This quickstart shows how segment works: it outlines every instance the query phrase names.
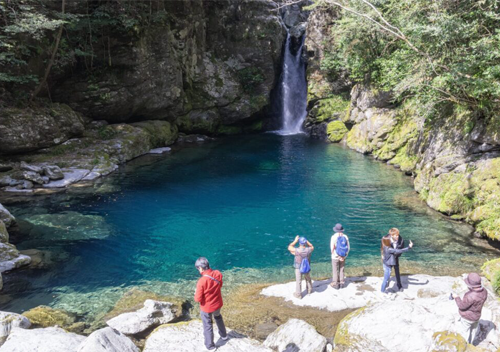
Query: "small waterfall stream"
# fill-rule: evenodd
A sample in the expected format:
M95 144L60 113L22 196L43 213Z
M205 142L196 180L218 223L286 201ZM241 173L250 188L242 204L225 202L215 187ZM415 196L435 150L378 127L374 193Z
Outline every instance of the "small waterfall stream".
M304 41L304 37L301 38L300 46L294 54L293 47L290 34L288 32L285 47L281 88L281 103L282 107L281 116L282 126L278 133L284 135L289 135L302 133L302 125L306 117L307 97L307 85L305 73L306 66L304 61L301 58Z

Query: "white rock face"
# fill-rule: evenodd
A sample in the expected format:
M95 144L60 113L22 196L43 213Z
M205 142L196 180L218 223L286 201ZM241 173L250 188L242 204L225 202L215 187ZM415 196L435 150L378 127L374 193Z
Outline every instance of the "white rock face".
M26 329L30 327L31 325L30 321L25 317L21 315L15 313L5 312L0 312L0 347L11 332L12 328L21 328Z
M143 352L161 352L165 351L186 352L199 352L205 349L204 345L203 330L201 321L196 320L188 323L183 323L164 325L156 329L147 339ZM217 352L272 352L272 350L264 346L257 341L251 339L232 331L228 331L229 340L225 341L219 339L218 330L214 322L214 341L217 347Z
M461 333L458 310L455 301L448 299L450 292L462 296L468 290L462 278L444 277L434 277L426 275L402 276L404 292L396 292L394 278L389 285L394 293L384 294L380 292L382 277L356 277L346 278L346 288L335 290L328 286L330 280L313 282L313 294L305 295L302 300L293 297L295 282L268 287L261 292L265 295L283 297L297 305L315 307L332 311L338 311L348 308L365 308L349 315L341 323L337 331L341 331L345 339L350 341L348 349L352 351L427 351L433 345L432 337L435 332L446 331ZM495 351L500 347L500 335L494 326L500 326L500 303L490 293L483 309L476 340L479 347Z
M175 314L172 310L172 303L156 301L148 299L144 303L144 307L137 311L136 312L126 313L120 315L107 321L108 325L126 335L132 335L140 333L152 327L159 325L168 323L175 319Z
M54 327L48 327L50 328L37 329L27 330L29 329L15 328L12 329L5 343L1 348L1 352L60 352L58 351L71 352L76 351L77 347L85 340L85 337L72 333L70 333L60 328Z
M299 319L290 319L288 322L282 325L267 337L264 343L265 346L279 351L298 351L319 352L323 352L327 343L326 338L316 332L316 329L311 325Z
M140 352L139 348L133 344L131 340L120 332L109 327L107 327L96 331L89 335L80 345L77 350L77 352Z
M64 178L59 180L50 182L44 185L43 187L50 188L58 188L65 187L73 183L77 182L81 180L90 173L90 170L82 169L64 169L63 168Z

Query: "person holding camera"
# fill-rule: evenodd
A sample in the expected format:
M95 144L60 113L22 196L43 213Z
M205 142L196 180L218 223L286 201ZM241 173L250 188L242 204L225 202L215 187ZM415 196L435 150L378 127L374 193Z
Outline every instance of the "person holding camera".
M307 290L308 294L312 293L312 281L310 275L310 257L315 247L304 237L296 236L294 241L288 245L288 249L291 254L294 255L294 266L296 278L296 289L294 293L294 297L301 299L302 298L301 289L302 276L304 276L306 283ZM300 247L294 248L298 241Z
M381 250L384 273L384 276L381 288L381 293L386 293L385 291L387 287L389 282L392 269L398 265L397 272L399 275L399 269L398 256L405 252L409 251L413 246L412 241L409 242L409 246L405 248L397 248L397 241L396 237L399 237L399 230L395 228L391 228L389 232L390 237L386 236L382 238ZM401 290L402 286L399 278L398 289Z
M450 294L450 299L454 299L459 309L460 319L463 331L463 335L467 343L473 343L475 334L481 314L482 308L487 298L487 293L486 288L482 287L481 278L478 273L470 273L464 281L468 287L469 290L462 299L458 296Z

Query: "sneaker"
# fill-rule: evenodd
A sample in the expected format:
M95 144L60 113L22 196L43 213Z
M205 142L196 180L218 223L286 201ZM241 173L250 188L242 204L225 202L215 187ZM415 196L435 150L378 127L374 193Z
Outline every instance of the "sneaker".
M204 350L207 351L216 351L217 349L217 347L213 346L215 347L207 348L205 345L204 348L205 346Z
M294 293L293 296L296 298L301 299L302 298L301 294Z
M223 337L221 335L220 337L222 340L227 341L229 338L229 336L227 335Z
M403 287L402 287L398 289L399 292L403 292L404 291Z

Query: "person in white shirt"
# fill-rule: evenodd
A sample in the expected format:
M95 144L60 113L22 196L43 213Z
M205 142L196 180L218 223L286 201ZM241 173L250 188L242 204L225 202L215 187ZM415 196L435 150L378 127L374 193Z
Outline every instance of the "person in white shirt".
M347 257L350 250L350 246L348 236L343 233L344 229L340 223L337 223L333 228L334 234L331 238L330 244L332 263L332 281L330 285L334 288L338 289L345 286L345 277L344 273L345 261Z

